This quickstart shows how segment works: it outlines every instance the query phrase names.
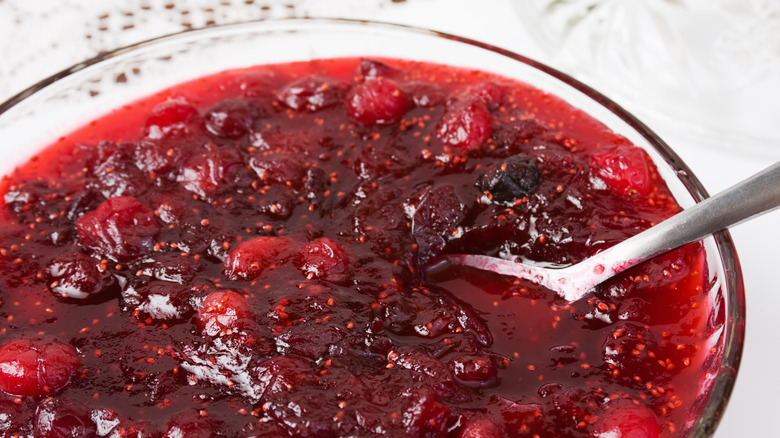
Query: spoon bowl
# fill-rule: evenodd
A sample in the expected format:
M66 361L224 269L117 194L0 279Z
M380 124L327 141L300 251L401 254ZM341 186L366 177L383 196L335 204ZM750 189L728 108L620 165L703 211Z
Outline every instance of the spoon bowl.
M548 267L520 262L517 256L503 254L500 258L482 255L454 254L445 255L439 261L428 268L429 272L442 269L448 264L461 265L530 281L553 291L569 302L577 301L599 284L642 262L708 235L772 210L780 206L780 161L747 179L614 246L571 266L559 268Z

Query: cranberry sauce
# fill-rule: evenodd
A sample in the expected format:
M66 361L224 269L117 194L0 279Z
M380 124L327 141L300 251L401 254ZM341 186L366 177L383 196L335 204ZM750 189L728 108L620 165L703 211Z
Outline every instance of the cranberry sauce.
M119 109L62 138L2 182L3 205L0 220L0 436L258 437L262 436L673 437L684 433L702 377L709 279L701 245L692 244L637 267L572 304L533 284L458 267L435 281L424 276L424 266L443 253L517 254L530 260L561 265L574 263L649 227L680 210L646 154L587 115L530 86L481 72L395 60L335 59L230 71L178 86Z

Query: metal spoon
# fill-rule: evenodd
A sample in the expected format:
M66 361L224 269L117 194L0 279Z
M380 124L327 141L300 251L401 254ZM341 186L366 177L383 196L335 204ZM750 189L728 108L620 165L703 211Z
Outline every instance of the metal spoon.
M435 266L431 266L429 270L441 269L441 264L452 263L524 279L548 288L571 303L578 300L600 283L644 261L758 215L772 210L780 206L780 161L753 176L715 195L636 235L578 263L564 268L552 268L520 263L515 255L502 258L480 255L451 254L443 256Z

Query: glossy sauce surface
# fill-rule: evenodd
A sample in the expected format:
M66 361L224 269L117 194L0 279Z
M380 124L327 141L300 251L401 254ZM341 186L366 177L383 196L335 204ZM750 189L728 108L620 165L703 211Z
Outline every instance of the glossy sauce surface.
M636 267L573 305L534 285L461 268L434 280L423 275L425 265L442 253L512 253L540 263L571 264L637 233L680 210L646 154L596 121L557 98L521 83L481 72L396 60L336 59L230 71L184 84L117 110L64 137L1 183L4 200L0 223L0 389L0 429L5 435L57 436L57 427L80 427L84 436L404 436L675 437L685 429L702 377L710 284L703 248L695 243Z

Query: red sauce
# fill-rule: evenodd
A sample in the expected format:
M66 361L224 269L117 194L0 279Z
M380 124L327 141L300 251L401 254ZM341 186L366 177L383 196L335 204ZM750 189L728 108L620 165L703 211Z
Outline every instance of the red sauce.
M61 139L1 183L5 201L0 218L0 428L3 436L61 436L63 430L80 431L81 436L381 436L676 437L685 431L702 378L709 283L703 248L695 243L636 267L572 304L533 284L461 268L435 281L424 276L425 265L443 253L513 253L537 262L572 264L643 230L680 210L646 153L558 98L521 83L481 72L407 61L339 59L234 70L186 83L118 109Z

